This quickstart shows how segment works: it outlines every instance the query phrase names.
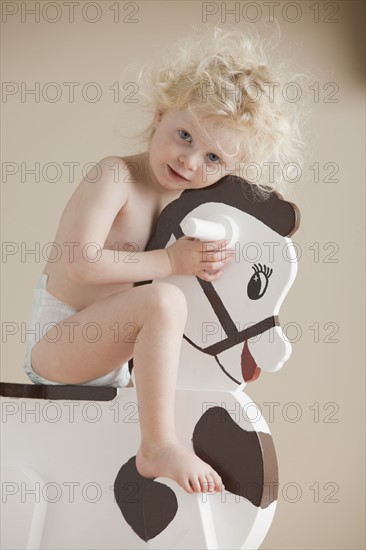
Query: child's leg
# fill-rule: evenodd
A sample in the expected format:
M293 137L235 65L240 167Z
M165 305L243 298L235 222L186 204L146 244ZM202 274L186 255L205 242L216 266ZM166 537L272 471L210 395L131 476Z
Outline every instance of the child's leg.
M136 463L139 472L146 477L166 476L174 479L189 492L195 491L222 490L222 482L216 471L179 443L176 436L174 411L175 393L179 357L186 317L186 303L183 292L172 286L169 293L163 290L164 295L159 303L160 309L157 323L154 319L146 322L139 333L139 343L135 348L134 357L136 388L139 406L139 414L141 434L141 445L137 454ZM145 365L147 357L150 366Z
M221 479L213 469L178 442L175 434L174 405L175 391L179 356L186 316L186 306L184 294L175 286L163 283L136 287L124 293L117 293L88 307L59 323L59 329L52 327L32 350L32 365L34 370L46 379L67 384L83 383L108 373L127 361L133 354L141 433L141 444L136 461L139 472L146 477L166 476L174 479L188 492L204 490L216 488L220 489ZM89 323L95 323L100 327L101 338L94 342L85 337L84 328ZM132 336L131 328L136 327Z

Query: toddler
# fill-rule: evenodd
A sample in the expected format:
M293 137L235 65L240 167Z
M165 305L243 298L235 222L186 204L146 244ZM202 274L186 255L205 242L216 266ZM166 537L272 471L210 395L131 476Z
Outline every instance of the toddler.
M67 384L129 386L128 360L133 357L141 436L141 441L136 458L136 466L140 474L149 478L163 476L173 479L189 493L223 490L222 481L217 472L180 443L176 436L174 414L175 389L180 350L187 314L186 300L181 290L171 284L160 282L153 285L133 286L140 281L160 279L173 275L197 276L206 281L214 281L222 276L232 256L224 241L206 243L184 236L164 250L145 251L161 210L186 189L197 189L210 186L229 173L242 176L241 169L250 162L262 166L265 161L274 161L282 165L296 149L297 137L279 102L270 96L270 89L263 84L275 80L261 54L241 32L212 28L202 38L180 48L179 55L148 75L150 91L145 93L151 110L151 123L141 137L147 146L139 153L126 157L112 156L101 159L80 183L64 208L54 241L54 255L59 261L46 264L34 294L32 323L41 329L40 338L29 336L25 369L31 380L40 384ZM257 178L253 183L259 191L268 193L274 185ZM41 330L48 322L54 325L45 332Z

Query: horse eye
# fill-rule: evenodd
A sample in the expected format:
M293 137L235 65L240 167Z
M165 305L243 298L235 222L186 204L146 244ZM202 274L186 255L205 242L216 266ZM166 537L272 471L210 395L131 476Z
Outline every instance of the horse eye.
M254 273L249 281L247 288L247 292L248 296L251 300L256 300L261 298L265 293L267 289L268 285L269 278L273 270L269 270L264 265L264 270L259 263L261 270L255 265L253 268L255 272Z

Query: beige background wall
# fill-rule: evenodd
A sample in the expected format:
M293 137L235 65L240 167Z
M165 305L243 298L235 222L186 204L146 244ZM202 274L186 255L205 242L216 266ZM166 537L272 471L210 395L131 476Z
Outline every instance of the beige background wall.
M302 215L301 227L294 237L301 251L298 277L281 311L281 324L287 324L289 338L293 341L293 355L282 371L275 375L264 375L246 391L261 406L274 438L279 460L282 487L276 517L262 548L269 549L364 549L364 444L364 182L364 37L362 33L364 2L275 2L274 12L282 32L279 50L282 56L289 56L298 69L314 71L319 81L319 102L312 101L308 125L307 159L302 179L289 189L287 197L299 205ZM144 122L137 105L126 102L131 89L121 90L120 102L114 102L111 86L120 79L122 84L132 80L121 74L129 62L158 61L161 48L170 46L193 25L200 28L220 23L241 28L259 12L258 30L270 33L269 7L262 2L238 2L238 16L225 14L225 7L233 10L234 2L210 2L210 9L218 11L203 22L204 3L197 1L175 1L97 2L101 20L91 24L96 9L81 0L71 23L65 3L57 1L60 21L48 22L57 15L54 7L47 10L36 24L32 15L21 13L21 3L31 10L35 2L3 2L3 9L19 12L2 19L2 81L15 84L14 94L2 97L2 167L17 172L2 179L2 241L12 255L2 255L2 381L29 382L22 370L25 349L24 328L30 314L32 291L48 257L45 245L53 240L62 210L82 176L81 168L110 154L123 155L134 150L125 136ZM103 95L95 103L84 100L80 90L89 82L97 82ZM46 101L41 95L51 81L59 84L62 95L57 102ZM21 83L29 89L39 83L41 94L38 103L31 94L21 98ZM69 102L66 82L78 82L74 102ZM32 167L40 162L40 180L21 172ZM59 164L60 180L52 182L56 170L42 171L50 162ZM67 163L76 162L74 179L69 178ZM119 20L114 23L112 6L119 6ZM319 179L315 182L313 166L319 166ZM25 250L39 249L39 255L24 254ZM334 102L328 102L335 85L337 89ZM314 99L314 91L307 89L304 93ZM13 328L15 335L5 333Z

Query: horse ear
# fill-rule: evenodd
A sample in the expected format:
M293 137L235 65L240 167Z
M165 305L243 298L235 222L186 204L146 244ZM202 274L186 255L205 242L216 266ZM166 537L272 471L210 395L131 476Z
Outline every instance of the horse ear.
M287 201L277 192L272 192L267 199L261 200L248 201L247 204L242 205L243 210L254 216L283 237L289 237L296 232L300 224L300 210L294 203Z
M292 203L293 202L285 201L292 207L293 213L293 217L291 222L290 222L288 230L286 236L289 237L293 235L298 229L300 224L301 214L300 216L300 211L296 204Z
M232 175L227 177L225 184L226 190L230 190L230 196L232 200L232 205L237 207L263 222L266 225L279 234L285 237L289 237L296 232L300 224L300 209L293 203L285 200L279 192L268 189L268 196L263 196L250 184L242 178Z

